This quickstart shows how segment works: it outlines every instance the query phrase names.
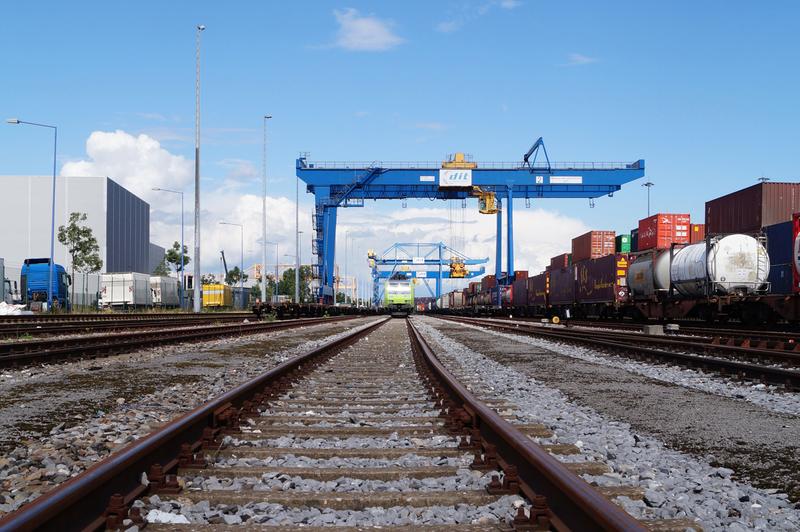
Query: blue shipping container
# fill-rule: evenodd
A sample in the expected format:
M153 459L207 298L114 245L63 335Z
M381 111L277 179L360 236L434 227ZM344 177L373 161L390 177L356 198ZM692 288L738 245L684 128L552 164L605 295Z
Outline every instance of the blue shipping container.
M793 290L792 289L793 279L792 264L773 264L770 268L768 279L770 283L770 292L777 294L791 294Z
M790 221L764 227L763 230L767 238L767 249L771 264L777 264L782 265L792 262L793 231L792 222Z
M631 238L630 251L633 252L638 252L639 231L638 227L631 230Z

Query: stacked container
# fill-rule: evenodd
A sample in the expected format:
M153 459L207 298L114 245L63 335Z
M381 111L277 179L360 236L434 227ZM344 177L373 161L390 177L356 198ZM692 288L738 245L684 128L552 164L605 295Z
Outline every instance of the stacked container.
M800 212L800 183L790 183L766 182L757 184L710 201L705 204L706 210L705 214L706 230L710 235L740 233L758 233L763 227L792 220L793 213Z
M549 293L549 286L550 272L544 272L528 279L527 284L527 288L528 306L538 306L543 307L547 305Z
M575 303L575 265L568 268L559 270L552 270L550 273L549 298L550 304L555 305L565 305Z
M687 244L690 240L690 214L683 214L659 213L639 221L637 251L642 251L650 249L669 249L672 243L683 244Z
M568 253L564 253L552 258L550 262L550 269L558 269L567 268L571 263L572 255Z
M631 235L627 234L616 235L615 242L615 253L631 253Z
M615 231L591 231L582 235L572 239L572 262L573 264L583 260L603 257L614 253L615 243Z
M690 243L697 243L705 240L705 224L690 224Z
M631 252L637 252L639 251L638 244L638 239L639 231L638 227L631 230Z
M482 278L481 283L481 291L487 291L493 289L497 285L496 276L494 275L487 275Z

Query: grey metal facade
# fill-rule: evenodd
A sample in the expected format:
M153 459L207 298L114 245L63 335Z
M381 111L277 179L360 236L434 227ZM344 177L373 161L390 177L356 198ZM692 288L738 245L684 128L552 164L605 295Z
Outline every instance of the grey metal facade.
M133 272L148 273L149 257L149 204L119 185L111 179L107 179L106 214L106 233L107 259L106 272L112 273L121 272Z
M149 244L149 249L148 268L147 273L152 273L159 264L164 257L166 252L165 248L151 242Z

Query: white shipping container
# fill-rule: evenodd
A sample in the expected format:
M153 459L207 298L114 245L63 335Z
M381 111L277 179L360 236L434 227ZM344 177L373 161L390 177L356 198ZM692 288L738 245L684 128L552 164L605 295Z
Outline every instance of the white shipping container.
M150 287L150 276L146 274L131 272L132 273L106 273L101 276L100 306L104 307L119 306L125 306L148 307L152 305L152 299Z
M165 276L150 276L150 287L153 306L168 307L177 307L179 304L179 282L177 278Z

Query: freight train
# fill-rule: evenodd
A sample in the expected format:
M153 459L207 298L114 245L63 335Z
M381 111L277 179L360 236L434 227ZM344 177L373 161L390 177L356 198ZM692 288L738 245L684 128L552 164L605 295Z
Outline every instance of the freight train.
M706 225L691 224L689 214L658 214L641 220L628 239L616 237L611 231L593 231L573 239L572 253L554 257L545 272L529 277L527 271L515 271L513 284L498 287L495 276L485 276L480 283L474 282L458 293L445 294L436 304L440 312L477 315L494 314L540 317L657 320L697 319L712 322L740 321L753 325L783 321L796 324L800 322L800 183L765 183L713 200L706 204Z

